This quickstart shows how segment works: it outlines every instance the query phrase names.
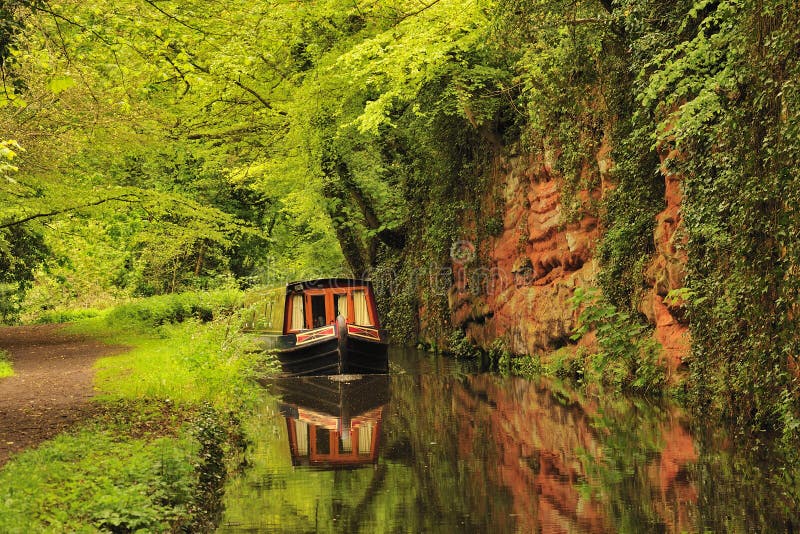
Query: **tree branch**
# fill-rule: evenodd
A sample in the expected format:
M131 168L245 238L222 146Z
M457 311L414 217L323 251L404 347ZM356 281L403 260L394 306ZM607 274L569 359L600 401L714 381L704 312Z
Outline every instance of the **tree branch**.
M92 34L107 46L111 47L114 43L107 40L100 34L96 31L91 29L56 12L52 10L48 3L44 3L49 6L46 8L38 6L35 9L51 15L54 18L62 20L67 23L76 27L85 32Z
M440 2L440 0L434 0L428 4L422 5L424 6L415 11L403 14L395 23L396 25L402 22L407 19L418 15L422 13Z
M253 89L243 84L237 79L232 79L228 79L237 86L249 93L253 96L266 108L272 111L275 111L271 104L256 91Z
M36 213L20 219L0 224L0 230L27 223L33 220L52 217L76 211L85 208L97 206L107 202L113 201L128 202L130 203L141 202L139 198L129 194L115 197L110 197L87 203L47 212Z
M226 139L232 137L238 137L247 134L263 133L266 128L259 126L253 126L218 132L203 132L193 133L186 135L186 139L192 140L209 139Z
M211 32L192 25L167 12L161 8L152 0L144 0L146 4L150 5L152 7L157 11L169 19L187 28L202 34L205 35L211 35L231 37L233 36L230 34L223 34Z

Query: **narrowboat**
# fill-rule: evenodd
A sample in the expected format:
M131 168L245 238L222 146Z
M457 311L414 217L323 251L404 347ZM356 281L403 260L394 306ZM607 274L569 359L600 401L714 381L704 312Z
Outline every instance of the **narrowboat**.
M371 283L367 280L343 278L328 278L288 283L284 295L282 310L264 306L263 316L269 319L271 327L277 326L275 318L282 314L282 329L277 336L264 335L259 337L262 347L276 350L284 372L290 376L313 375L388 373L388 336L381 327Z
M377 464L383 412L390 398L389 375L362 375L341 380L337 377L309 376L279 379L270 384L270 390L281 395L283 402L278 406L286 422L292 465L312 467L316 469L349 469Z

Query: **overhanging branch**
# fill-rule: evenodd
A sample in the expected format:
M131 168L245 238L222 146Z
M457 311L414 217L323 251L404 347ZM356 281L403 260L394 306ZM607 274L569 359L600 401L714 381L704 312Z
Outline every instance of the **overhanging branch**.
M0 224L0 230L24 224L33 220L44 218L48 218L72 212L90 207L94 207L111 201L128 202L130 203L141 202L141 199L133 195L127 194L120 196L103 198L95 201L51 211L36 213L20 219Z

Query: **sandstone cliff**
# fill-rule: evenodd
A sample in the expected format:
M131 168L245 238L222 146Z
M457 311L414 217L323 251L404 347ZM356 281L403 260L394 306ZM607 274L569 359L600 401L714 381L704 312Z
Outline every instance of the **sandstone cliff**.
M449 295L453 326L462 327L473 342L487 348L495 338L503 338L511 351L522 354L541 354L571 343L569 337L576 325L577 315L569 301L576 287L596 285L597 264L596 249L603 231L598 213L603 193L613 186L608 175L613 165L608 144L603 142L592 165L583 171L596 179L583 181L595 186L571 194L566 207L562 177L556 172L551 152L498 158L481 212L502 221L492 236L480 239L474 230L466 231L462 242L475 248L474 257L453 257L454 285ZM666 183L665 208L657 217L653 239L656 252L646 266L638 309L655 327L654 337L663 345L665 361L675 368L689 351L688 327L681 313L680 301L666 298L670 291L683 287L686 259L680 209L682 195L680 177L667 170L667 162L676 154L663 154L661 171ZM468 213L464 228L475 228L487 223Z

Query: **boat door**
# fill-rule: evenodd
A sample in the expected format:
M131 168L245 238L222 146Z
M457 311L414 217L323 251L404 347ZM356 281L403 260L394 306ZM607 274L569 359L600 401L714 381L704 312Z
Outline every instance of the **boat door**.
M326 310L325 295L321 294L322 295L309 295L310 304L309 307L311 311L312 319L312 328L317 328L325 325L327 316Z
M313 329L334 323L336 318L334 300L332 292L324 290L305 290L305 299L306 323Z

